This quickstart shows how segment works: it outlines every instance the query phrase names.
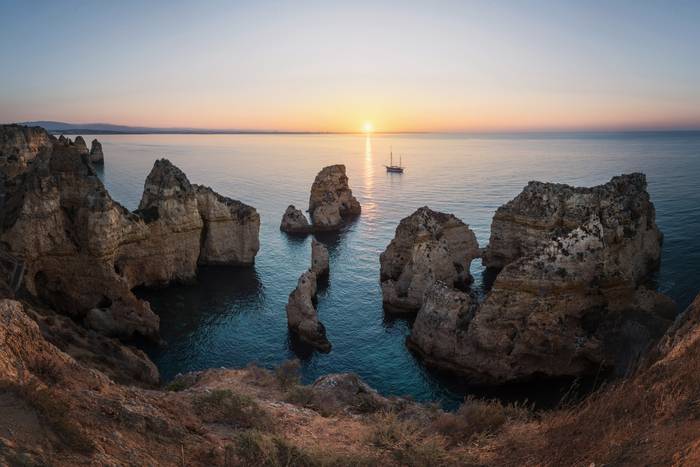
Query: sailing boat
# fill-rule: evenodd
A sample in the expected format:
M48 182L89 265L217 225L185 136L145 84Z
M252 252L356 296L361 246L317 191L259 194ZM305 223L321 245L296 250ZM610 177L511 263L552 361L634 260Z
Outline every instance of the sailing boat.
M390 150L390 165L386 166L386 171L392 173L402 173L404 172L404 168L402 165L402 160L400 155L400 160L399 165L394 165L393 162L393 150L394 149Z

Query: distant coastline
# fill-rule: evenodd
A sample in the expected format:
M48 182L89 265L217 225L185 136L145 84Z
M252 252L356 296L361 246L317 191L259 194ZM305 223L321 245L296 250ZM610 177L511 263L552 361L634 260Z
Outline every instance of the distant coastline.
M341 135L366 134L360 131L304 131L257 129L218 129L175 127L151 127L131 126L101 123L71 123L56 121L27 121L15 123L21 125L42 127L53 134L78 135L173 135L181 134L186 135ZM429 135L444 135L505 138L537 138L604 137L631 135L637 136L642 135L656 136L667 135L688 135L700 133L700 128L643 128L631 129L587 130L523 130L499 131L376 131L371 134L380 135L384 134Z

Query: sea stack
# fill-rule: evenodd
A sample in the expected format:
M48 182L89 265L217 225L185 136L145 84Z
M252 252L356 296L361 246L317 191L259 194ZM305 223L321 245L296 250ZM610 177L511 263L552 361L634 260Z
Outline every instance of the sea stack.
M438 281L444 282L453 287L464 288L471 282L470 267L471 261L478 256L480 252L475 235L467 225L453 215L434 211L427 207L422 207L409 216L401 220L394 238L380 257L380 278L385 309L391 312L415 312L421 307L426 290Z
M289 329L297 335L300 340L314 347L320 351L326 353L331 351L331 345L326 336L326 331L324 325L319 321L317 311L314 302L317 290L317 274L309 269L300 276L297 286L290 295L286 306L286 310Z
M319 172L312 185L309 203L309 208L313 229L317 231L329 231L338 230L343 224L346 219L360 214L361 210L360 204L350 189L345 166L340 164L326 167Z
M484 302L476 307L465 294L443 286L430 288L418 313L408 344L431 364L463 373L474 383L495 384L541 377L571 377L594 374L604 369L622 373L664 332L675 312L675 305L669 298L643 286L659 264L661 235L655 222L654 207L646 190L646 179L642 173L613 177L609 183L591 188L576 188L565 185L531 182L520 195L499 209L494 217L491 239L484 261L487 266L502 268Z
M311 270L319 277L327 276L329 273L329 254L327 248L320 242L315 239L312 239L312 249Z
M102 146L100 142L96 139L92 140L90 152L89 154L90 162L94 164L103 165L104 163L104 156Z
M294 205L290 205L286 209L281 221L280 230L287 233L297 235L305 235L312 232L312 226L311 226L301 210L296 208Z

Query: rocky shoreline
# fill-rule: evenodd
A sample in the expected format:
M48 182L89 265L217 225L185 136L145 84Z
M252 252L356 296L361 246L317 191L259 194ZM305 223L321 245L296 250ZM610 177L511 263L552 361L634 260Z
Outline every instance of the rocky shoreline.
M619 462L622 448L626 463L693 463L700 459L697 437L700 327L700 298L676 318L675 303L647 285L660 260L662 238L643 174L623 175L592 189L534 181L494 214L489 245L482 250L469 226L454 216L422 207L398 224L396 235L379 259L383 300L387 311L417 315L407 345L430 365L455 372L471 382L492 386L515 381L591 375L604 370L624 376L575 407L534 414L521 407L469 399L453 414L405 399L382 397L354 375L325 375L309 386L300 385L296 364L287 363L274 372L253 367L239 370L210 370L181 375L167 387L159 387L159 372L145 354L127 343L136 336L158 341L159 318L131 290L137 286L158 286L195 280L199 265L253 266L259 247L260 216L255 208L193 183L167 159L157 160L146 178L139 208L132 213L111 198L92 166L105 163L101 145L95 139L89 151L83 138L55 138L41 128L0 125L1 211L0 252L17 266L0 278L0 402L5 410L0 425L0 463L11 465L251 465L563 465ZM344 165L322 168L312 184L309 203L310 220L290 205L279 228L295 235L342 229L362 209L352 193ZM317 281L333 268L325 245L312 239L310 265L290 295L286 309L289 331L322 353L332 349L315 307ZM479 257L497 278L482 301L470 292L470 264Z

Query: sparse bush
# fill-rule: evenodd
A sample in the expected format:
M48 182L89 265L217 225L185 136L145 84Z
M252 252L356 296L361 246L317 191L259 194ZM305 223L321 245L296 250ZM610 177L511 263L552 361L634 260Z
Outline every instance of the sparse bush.
M292 360L288 360L284 362L276 369L275 374L277 380L280 386L283 390L287 390L300 383L300 371L301 365L298 359L294 359Z
M442 413L433 421L431 429L445 436L454 444L468 442L474 435L495 433L509 420L527 418L527 410L523 407L515 405L505 405L498 401L488 401L480 400L469 397L465 401L455 413Z
M31 366L31 370L34 375L46 384L49 385L57 384L63 381L64 377L62 369L56 364L56 362L45 356L41 356L36 359Z
M193 386L196 381L191 375L179 375L163 388L168 391L177 392L185 390Z
M297 385L289 389L285 395L285 400L290 403L314 410L325 417L338 413L339 409L338 405L334 398L328 393L315 391L312 387Z
M410 418L403 419L394 413L383 413L374 417L374 428L370 433L368 441L378 448L389 451L393 459L401 465L407 466L424 467L446 464L445 442L444 437L430 433L415 420Z
M207 394L197 397L194 401L195 411L207 421L228 424L240 428L272 429L273 422L269 414L254 400L249 396L236 393L230 390L215 390Z

